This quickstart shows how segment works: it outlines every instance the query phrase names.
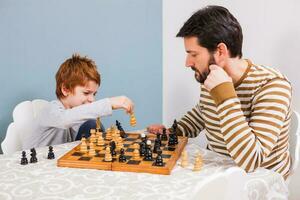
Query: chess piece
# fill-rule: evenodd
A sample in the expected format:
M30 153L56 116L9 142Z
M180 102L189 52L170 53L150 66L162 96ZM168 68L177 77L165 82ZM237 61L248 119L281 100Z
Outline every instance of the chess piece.
M87 152L87 148L86 139L85 137L82 137L81 141L80 150L81 152L86 153Z
M134 160L138 160L140 158L139 145L140 144L134 143L133 147L134 149L133 154L133 158Z
M90 142L89 147L90 147L89 150L89 155L91 156L95 156L96 154L95 148L94 147L94 143L92 142Z
M144 142L140 142L139 146L140 145L139 153L140 151L140 156L144 156L146 152L146 144Z
M31 152L30 156L31 154L30 163L34 163L38 162L38 160L36 156L36 152L35 148L33 148L30 150Z
M175 119L172 126L172 130L174 143L175 145L178 144L177 128L178 127L176 119Z
M115 149L116 151L116 146L115 141L111 141L110 143L110 147L112 156L116 156L116 152Z
M153 150L153 153L158 153L156 152L160 151L160 142L156 137Z
M117 141L116 150L119 151L123 148L123 142L122 137L119 136L117 139Z
M161 146L161 134L157 133L156 136L157 141L159 142L159 146Z
M168 137L166 133L166 129L164 128L163 127L163 132L161 138L162 141L167 141L168 139Z
M169 134L168 146L174 146L175 144L174 134L172 133Z
M145 156L144 160L148 161L152 161L153 160L151 146L151 141L149 140L147 140Z
M46 158L50 159L54 159L55 157L55 156L53 152L53 148L54 147L50 146L49 147L48 157Z
M147 137L145 133L141 133L140 138L141 136L141 140L144 144L145 143L146 146L147 138Z
M28 159L26 157L26 152L24 151L22 151L22 156L20 164L23 165L27 165L28 163Z
M111 149L108 145L105 150L105 156L104 161L109 162L113 161L112 160Z
M130 125L132 126L136 126L136 119L134 113L131 113L130 116Z
M163 166L164 165L162 156L162 152L160 149L157 153L157 157L156 157L154 165L157 166Z
M97 141L97 145L100 146L104 146L105 143L102 135L102 132L99 132L99 135Z
M193 171L200 171L203 165L203 161L200 153L199 152L196 154L195 161Z
M182 153L181 158L181 166L184 168L188 166L188 154L186 150L185 149Z
M96 120L96 132L100 132L105 131L101 129L101 121L99 116Z
M117 120L116 119L116 124L117 128L120 132L120 136L123 138L127 138L128 136L125 132L121 125L121 123Z
M96 143L96 130L95 129L91 129L90 132L90 142L95 143Z
M110 141L111 139L112 141L112 133L111 128L108 128L106 131L106 135L105 139Z
M125 154L124 156L125 152L123 148L122 147L120 151L119 162L126 162L126 159L127 161Z

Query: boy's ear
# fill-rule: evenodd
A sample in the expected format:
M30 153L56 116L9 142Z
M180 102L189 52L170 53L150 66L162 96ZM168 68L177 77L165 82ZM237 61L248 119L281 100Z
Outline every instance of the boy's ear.
M69 95L70 91L63 85L62 84L61 90L64 96L67 97Z

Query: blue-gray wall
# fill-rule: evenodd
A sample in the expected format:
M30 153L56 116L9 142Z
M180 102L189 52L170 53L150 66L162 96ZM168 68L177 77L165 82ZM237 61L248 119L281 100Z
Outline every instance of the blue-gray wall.
M50 100L55 99L55 74L60 64L75 52L86 55L95 60L102 75L102 83L97 98L101 98L111 96L126 95L135 101L135 112L138 123L137 129L145 128L148 123L162 122L162 0L93 0L87 1L81 0L28 0L24 1L14 0L0 0L0 78L1 82L0 105L0 143L4 138L8 124L12 121L12 110L21 101L39 98ZM113 116L102 120L107 127L117 119L121 121L125 129L129 130L129 117L120 111L115 111Z

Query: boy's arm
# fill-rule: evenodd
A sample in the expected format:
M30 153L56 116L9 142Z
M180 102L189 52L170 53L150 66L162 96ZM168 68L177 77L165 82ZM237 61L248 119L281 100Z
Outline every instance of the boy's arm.
M290 83L283 79L276 78L270 81L259 90L252 102L252 112L248 122L243 113L239 99L236 94L233 84L229 82L222 83L211 90L211 94L217 105L217 110L220 121L221 130L224 137L224 141L231 156L237 164L248 172L253 171L262 164L265 158L269 156L275 146L278 145L277 141L282 130L284 123L290 111L291 95L291 88Z
M110 115L112 114L112 106L109 98L105 98L91 103L82 105L69 109L64 109L64 107L57 102L53 103L53 102L44 110L39 119L39 124L46 127L55 127L64 129L72 127L72 126L80 124L90 119L95 119L98 117Z

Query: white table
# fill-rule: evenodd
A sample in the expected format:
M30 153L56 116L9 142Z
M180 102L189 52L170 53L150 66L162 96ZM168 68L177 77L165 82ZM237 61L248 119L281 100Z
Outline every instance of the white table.
M229 158L213 152L200 148L193 139L190 139L187 146L190 157L190 166L186 169L176 165L171 175L155 175L143 173L117 172L97 170L66 168L61 168L56 166L56 160L50 160L46 159L48 148L41 148L37 149L38 163L25 165L25 166L20 165L21 152L18 152L12 156L0 156L0 200L34 200L38 199L49 200L64 200L68 199L81 200L107 199L130 200L139 199L148 200L165 199L172 200L189 199L190 195L194 190L195 185L215 173L223 171L231 167L235 166L234 162ZM288 193L288 189L286 183L280 175L274 172L264 169L258 169L255 173L251 173L246 176L248 180L246 186L247 196L251 199L287 199ZM202 170L198 172L192 172L194 155L197 150L203 155L204 162L204 166ZM58 158L79 143L77 142L54 146L55 157ZM29 151L27 151L27 158L29 158Z

